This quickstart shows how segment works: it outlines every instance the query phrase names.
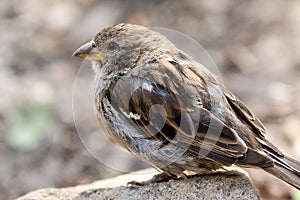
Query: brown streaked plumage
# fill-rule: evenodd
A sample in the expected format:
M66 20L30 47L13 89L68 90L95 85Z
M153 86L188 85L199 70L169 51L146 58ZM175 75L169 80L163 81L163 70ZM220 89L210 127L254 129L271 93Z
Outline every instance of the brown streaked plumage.
M169 176L179 177L184 176L186 171L201 173L213 172L226 166L235 165L243 167L260 168L272 174L299 189L300 185L300 163L284 155L264 137L266 130L263 125L245 105L219 82L214 77L206 68L182 51L178 49L166 38L160 34L141 26L126 24L119 24L105 29L98 33L92 41L75 51L75 56L92 60L96 81L95 102L99 121L108 134L110 139L159 169Z

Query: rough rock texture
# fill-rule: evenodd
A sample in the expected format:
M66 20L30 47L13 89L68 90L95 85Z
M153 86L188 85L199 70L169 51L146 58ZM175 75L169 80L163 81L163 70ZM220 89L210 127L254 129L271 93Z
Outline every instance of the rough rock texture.
M133 173L109 179L98 181L88 185L78 186L70 188L56 189L43 189L30 193L25 196L19 198L19 200L28 200L43 199L47 200L66 199L82 200L95 199L103 199L107 200L114 199L136 199L140 200L145 199L172 199L177 200L187 199L232 200L236 199L241 200L246 199L257 200L259 198L255 189L246 174L234 171L209 175L196 176L183 180L171 180L168 182L154 184L147 186L124 186L129 180L146 180L154 174L143 171L138 173Z

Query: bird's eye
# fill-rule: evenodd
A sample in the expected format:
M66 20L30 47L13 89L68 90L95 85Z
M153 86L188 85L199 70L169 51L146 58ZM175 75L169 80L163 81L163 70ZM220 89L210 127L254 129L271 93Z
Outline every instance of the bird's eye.
M119 46L116 42L112 41L113 42L110 42L108 46L108 50L114 50L119 48Z

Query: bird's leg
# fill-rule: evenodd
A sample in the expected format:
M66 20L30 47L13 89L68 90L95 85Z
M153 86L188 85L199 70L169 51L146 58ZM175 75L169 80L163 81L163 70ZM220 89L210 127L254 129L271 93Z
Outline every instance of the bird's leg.
M169 180L174 179L174 177L166 174L167 173L160 173L155 175L150 179L146 181L136 182L138 181L131 181L127 183L127 185L142 186L146 186L154 183L165 182Z

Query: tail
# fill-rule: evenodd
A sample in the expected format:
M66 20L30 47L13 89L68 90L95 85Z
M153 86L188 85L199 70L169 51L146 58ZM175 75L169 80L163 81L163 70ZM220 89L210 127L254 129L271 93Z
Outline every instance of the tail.
M269 173L286 182L299 190L300 190L300 162L297 161L293 159L283 155L275 155L269 151L268 153L270 157L272 157L274 163L272 167L262 168L264 170Z

